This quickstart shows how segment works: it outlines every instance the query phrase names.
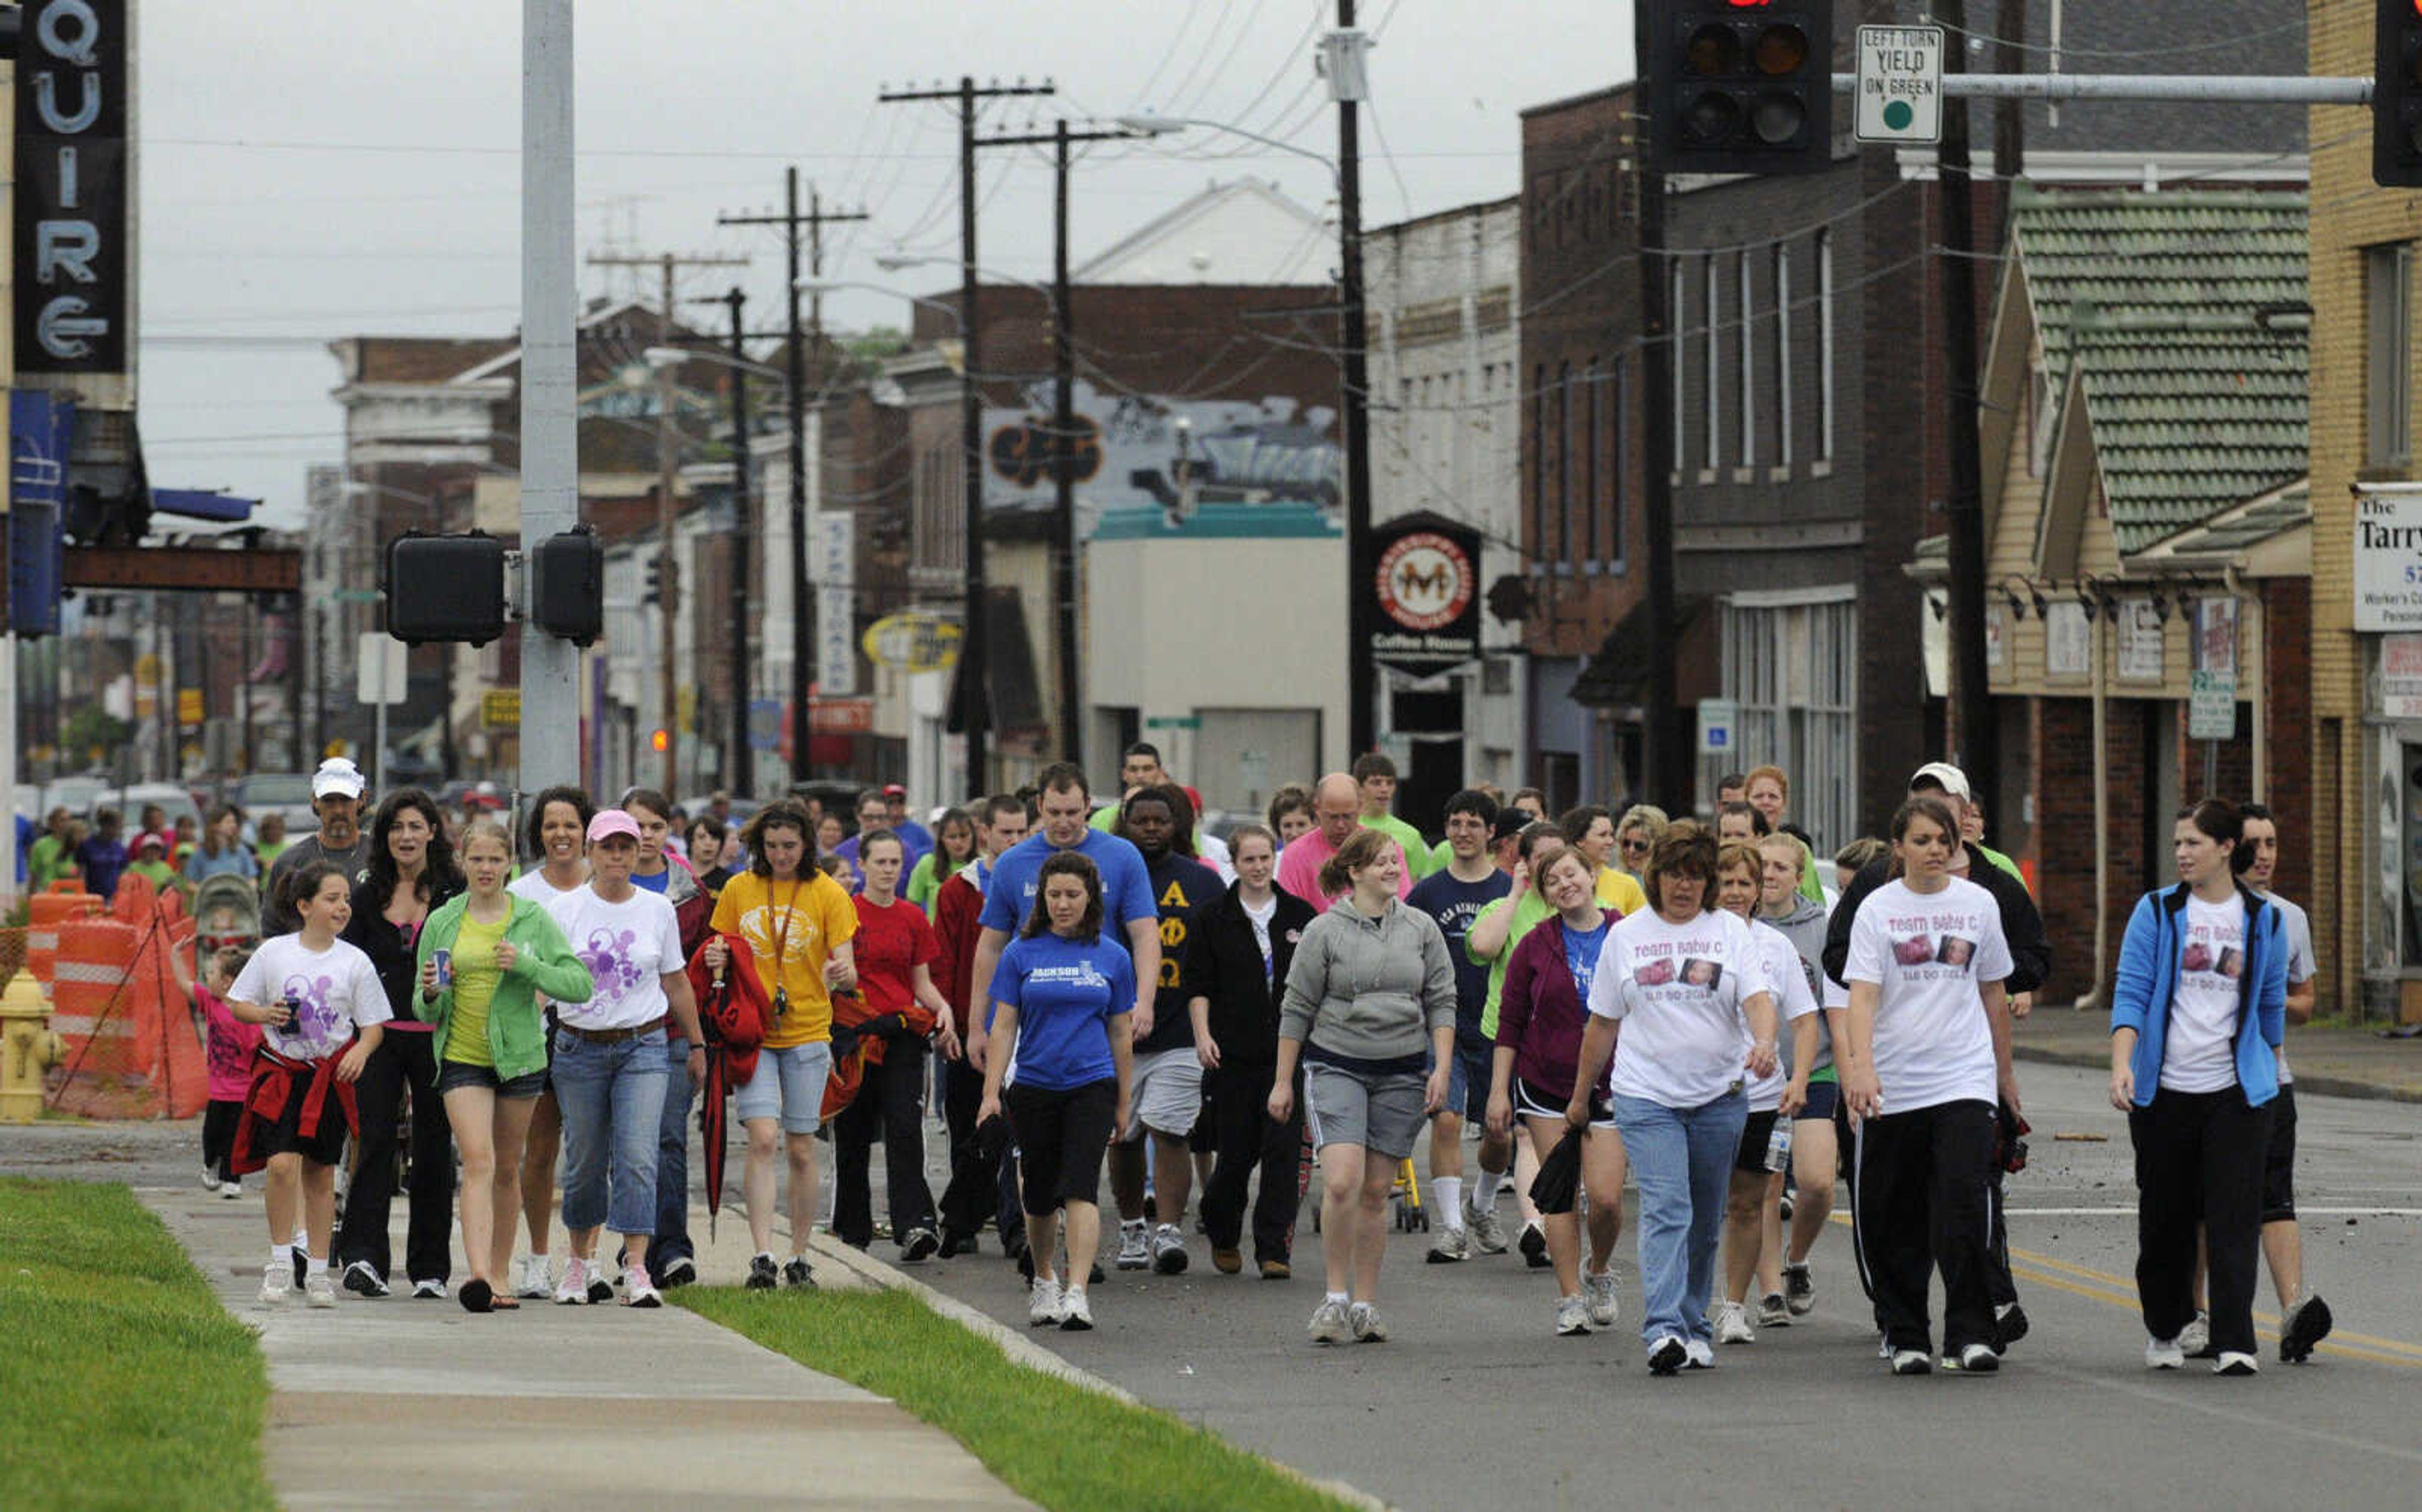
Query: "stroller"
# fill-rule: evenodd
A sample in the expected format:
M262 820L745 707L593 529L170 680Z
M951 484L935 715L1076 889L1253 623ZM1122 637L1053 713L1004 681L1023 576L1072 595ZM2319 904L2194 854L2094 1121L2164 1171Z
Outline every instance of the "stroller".
M258 887L249 878L224 874L207 878L197 884L189 908L197 927L196 943L198 957L204 959L223 946L235 945L248 948L259 945L261 935L261 905Z

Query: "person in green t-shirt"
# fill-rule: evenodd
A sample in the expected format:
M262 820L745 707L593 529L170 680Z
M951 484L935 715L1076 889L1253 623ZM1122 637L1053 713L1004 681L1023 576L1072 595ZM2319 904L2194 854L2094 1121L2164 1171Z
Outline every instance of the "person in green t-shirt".
M62 805L54 807L46 817L44 832L29 846L27 854L28 886L32 892L41 892L74 868L73 844L70 836L74 818L70 809Z
M1350 771L1358 789L1362 808L1358 819L1361 827L1377 831L1399 842L1414 880L1419 881L1435 869L1431 849L1418 829L1391 812L1398 783L1398 772L1391 757L1374 751L1357 757Z
M134 857L127 865L126 871L143 876L152 883L157 893L163 894L181 888L181 881L164 858L165 842L157 833L139 835L136 840Z

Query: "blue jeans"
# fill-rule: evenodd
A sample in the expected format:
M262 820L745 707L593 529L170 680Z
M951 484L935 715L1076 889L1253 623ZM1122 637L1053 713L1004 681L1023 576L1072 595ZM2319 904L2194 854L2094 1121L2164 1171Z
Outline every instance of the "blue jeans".
M551 1069L563 1129L562 1220L567 1229L581 1231L607 1224L619 1234L650 1234L654 1226L660 1118L666 1094L666 1034L661 1028L633 1039L603 1045L559 1031L554 1042Z
M1738 1090L1695 1108L1679 1109L1619 1094L1613 1098L1614 1115L1638 1189L1637 1242L1644 1294L1643 1339L1650 1345L1663 1337L1712 1339L1712 1327L1706 1316L1731 1170L1747 1117L1746 1099Z
M688 1079L687 1065L690 1044L684 1037L668 1038L666 1051L667 1075L659 1129L655 1187L655 1217L650 1254L651 1270L659 1270L674 1257L695 1258L695 1250L686 1226L689 1204L687 1183L687 1132L693 1091Z

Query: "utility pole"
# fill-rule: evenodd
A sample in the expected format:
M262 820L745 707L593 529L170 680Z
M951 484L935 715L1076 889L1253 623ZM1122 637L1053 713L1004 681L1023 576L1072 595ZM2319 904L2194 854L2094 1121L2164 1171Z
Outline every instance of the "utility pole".
M1355 31L1355 0L1337 0L1338 30L1346 42L1330 53L1330 88L1338 106L1340 220L1343 434L1346 468L1345 510L1347 556L1349 755L1357 756L1376 748L1378 676L1373 643L1379 628L1372 535L1371 463L1368 427L1367 327L1362 265L1358 104L1362 78L1358 50L1351 70L1340 67L1341 55L1361 40Z
M1677 677L1672 478L1676 440L1666 421L1672 412L1675 340L1668 285L1673 262L1666 253L1665 179L1648 148L1651 91L1637 82L1633 87L1632 146L1638 166L1637 254L1645 424L1643 429L1644 507L1643 522L1647 624L1647 674L1644 705L1644 772L1638 774L1640 788L1675 814L1691 813L1693 786L1682 738ZM1651 10L1645 5L1635 8L1636 55L1645 58L1653 53Z
M816 189L810 184L809 212L800 215L798 168L791 165L785 172L785 213L780 216L718 216L718 225L780 225L785 232L788 301L786 367L790 432L788 493L793 674L791 780L795 784L810 778L813 694L818 669L813 642L817 621L817 589L809 569L808 448L806 444L808 395L807 354L812 346L817 366L817 402L821 404L824 388L822 292L813 295L811 333L803 344L800 316L801 229L805 227L811 280L823 278L823 226L868 220L864 211L825 210Z
M1977 422L1978 387L1969 107L1964 99L1946 101L1937 159L1943 256L1937 260L1947 382L1950 476L1946 514L1957 756L1973 788L1989 806L2000 805L1998 744L1993 728L1986 649L1982 464ZM1953 35L1965 36L1965 0L1940 0L1934 15ZM1962 49L1945 48L1945 71L1960 71Z
M748 654L750 566L749 546L754 526L752 505L752 473L747 415L747 379L744 320L745 291L735 286L723 297L730 318L730 353L732 359L733 518L731 543L729 681L731 685L730 741L724 786L738 794L753 793L755 786L749 745L750 663Z
M1070 146L1075 143L1125 139L1141 134L1128 131L1074 132L1062 117L1048 134L996 136L979 140L978 147L1048 145L1054 148L1054 418L1052 429L1052 468L1055 486L1053 545L1056 661L1061 699L1058 739L1062 759L1081 763L1082 698L1077 614L1074 442L1075 438L1073 312L1069 265Z
M660 693L666 739L661 779L667 801L678 803L680 730L677 666L677 614L681 602L675 548L678 512L676 503L678 432L675 421L677 392L673 361L653 362L658 408L660 629ZM587 261L592 266L656 267L660 273L660 327L658 348L670 348L674 340L677 273L682 267L746 266L746 257L666 253L653 256L591 254Z
M576 403L577 288L574 197L574 10L572 0L523 0L522 190L521 542L524 549L578 523ZM518 787L525 794L579 778L580 768L577 652L571 643L526 625L521 652L522 728L539 736L519 740Z
M977 86L971 77L963 75L955 88L879 93L880 103L954 99L960 114L962 283L960 309L963 351L962 408L964 465L963 534L965 561L959 701L966 737L966 779L971 798L989 791L989 679L984 615L987 597L983 530L983 455L982 426L982 351L977 250L976 118L979 101L993 98L1056 94L1053 83Z

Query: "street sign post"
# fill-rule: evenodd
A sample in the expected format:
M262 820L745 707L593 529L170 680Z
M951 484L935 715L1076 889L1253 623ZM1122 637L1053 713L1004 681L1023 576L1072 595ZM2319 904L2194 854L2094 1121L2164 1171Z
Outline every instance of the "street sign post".
M1699 754L1703 756L1729 756L1735 751L1740 706L1734 699L1704 698L1697 704Z
M1859 143L1931 144L1941 141L1944 28L1938 26L1864 26L1857 27L1855 136Z

